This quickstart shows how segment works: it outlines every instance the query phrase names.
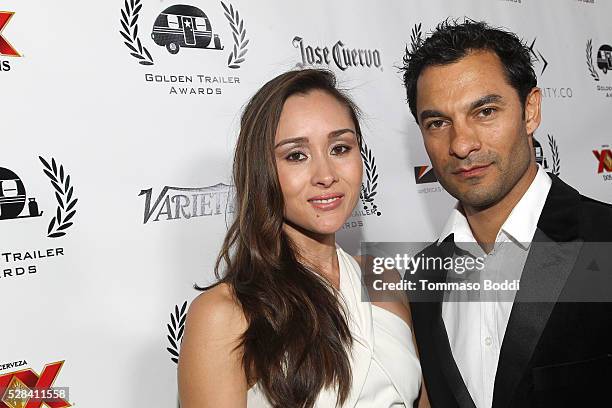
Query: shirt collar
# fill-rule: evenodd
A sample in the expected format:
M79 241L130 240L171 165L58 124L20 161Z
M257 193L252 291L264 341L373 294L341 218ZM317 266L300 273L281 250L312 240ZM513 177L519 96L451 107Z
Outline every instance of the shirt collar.
M518 243L525 248L528 247L535 233L538 221L552 183L550 178L538 163L538 169L535 177L527 190L513 209L498 233L496 241L499 239L502 232L506 234L509 238ZM454 242L475 242L472 232L467 219L462 211L460 202L457 202L454 207L438 239L438 245L446 239L450 234L454 234Z

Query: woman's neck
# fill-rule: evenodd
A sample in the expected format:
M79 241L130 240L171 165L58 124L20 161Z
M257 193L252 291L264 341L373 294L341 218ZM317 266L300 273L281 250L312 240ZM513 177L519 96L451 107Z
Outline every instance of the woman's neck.
M339 268L335 242L335 234L315 234L290 224L284 223L284 230L298 251L298 260L304 264L313 268L332 284L337 289L339 285Z

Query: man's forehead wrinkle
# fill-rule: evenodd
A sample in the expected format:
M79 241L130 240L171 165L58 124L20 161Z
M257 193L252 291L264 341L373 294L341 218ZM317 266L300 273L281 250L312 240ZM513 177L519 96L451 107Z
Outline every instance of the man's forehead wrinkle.
M460 111L464 112L471 110L480 99L486 96L494 94L500 95L499 86L495 85L496 80L495 75L491 70L497 70L499 63L494 57L485 53L471 53L465 58L447 65L436 65L425 68L417 82L417 110Z

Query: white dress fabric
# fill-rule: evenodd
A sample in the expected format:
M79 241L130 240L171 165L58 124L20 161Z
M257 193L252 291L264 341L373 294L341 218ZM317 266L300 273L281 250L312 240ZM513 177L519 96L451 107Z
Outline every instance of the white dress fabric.
M351 351L352 385L350 395L341 408L411 408L418 395L421 383L421 368L417 358L410 328L400 317L367 301L362 301L362 296L361 271L358 263L337 245L340 279L340 294L345 304L349 320L349 326L353 339L353 346ZM247 393L247 408L267 408L271 406L256 383ZM337 395L334 390L326 389L319 394L315 408L334 408Z

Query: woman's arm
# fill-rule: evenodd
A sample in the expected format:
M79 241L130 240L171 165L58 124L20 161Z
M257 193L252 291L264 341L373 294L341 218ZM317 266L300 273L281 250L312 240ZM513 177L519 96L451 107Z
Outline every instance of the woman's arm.
M190 305L186 320L185 333L182 341L178 366L178 378L179 396L182 408L215 408L219 407L238 408L246 408L248 387L241 360L242 354L240 349L235 349L247 326L242 309L233 297L228 285L220 284L199 295Z

